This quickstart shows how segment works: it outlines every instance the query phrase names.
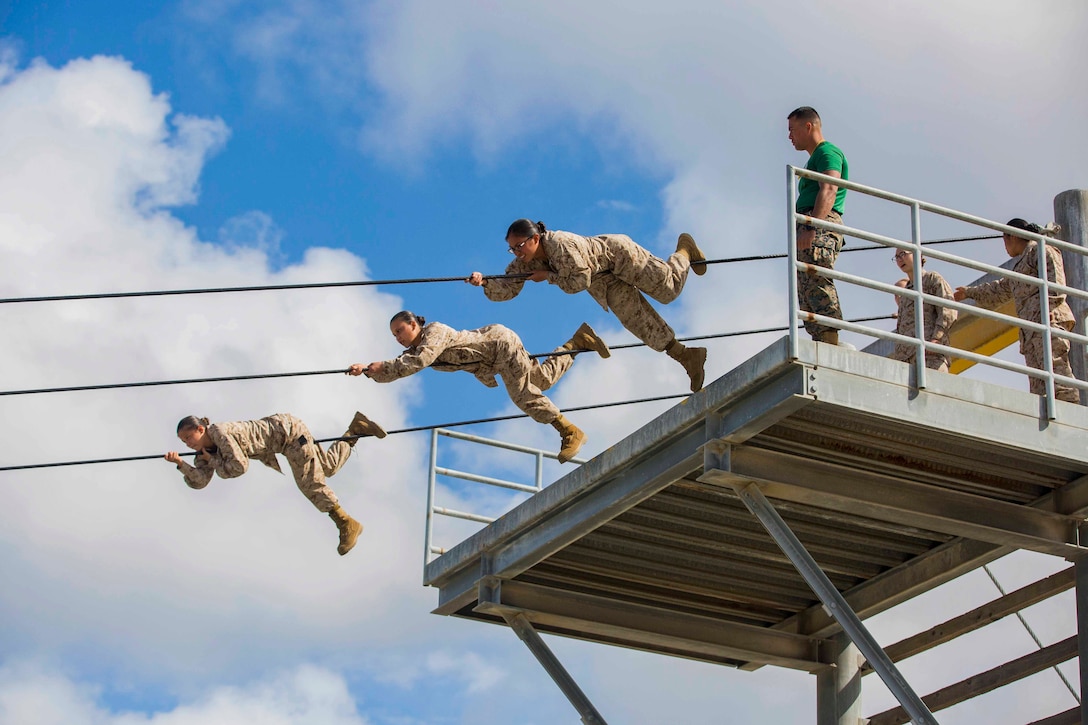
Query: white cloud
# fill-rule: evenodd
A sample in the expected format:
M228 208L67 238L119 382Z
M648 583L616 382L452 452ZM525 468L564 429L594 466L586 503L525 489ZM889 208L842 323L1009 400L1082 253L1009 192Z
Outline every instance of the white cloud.
M45 651L79 660L94 652L98 663L158 678L174 672L201 679L226 670L245 672L294 661L298 647L328 653L365 642L376 648L416 640L428 629L430 596L418 586L418 505L411 483L425 480L419 465L422 440L392 436L384 441L365 440L331 485L367 528L356 550L344 560L335 554L336 528L298 493L291 479L257 467L240 480L216 480L204 491L190 491L170 465L157 461L4 473L6 503L0 515L0 548L5 574L21 584L0 592L0 616L11 624L0 637L8 653ZM54 68L38 61L0 85L0 151L8 161L0 171L0 283L7 296L366 278L366 263L343 250L310 249L299 263L273 272L261 247L239 244L226 248L201 241L169 212L169 206L195 200L202 161L227 140L223 122L172 116L168 101L125 61L99 57ZM387 336L383 321L400 306L396 298L367 288L290 294L228 295L4 306L0 322L17 345L5 345L0 354L7 387L18 388L346 367L356 356L358 338ZM359 407L390 428L401 426L410 385L382 388L344 375L315 378L7 398L1 427L4 465L129 455L181 447L173 433L177 419L192 412L221 420L250 419L286 410L300 416L319 438L339 435ZM419 619L401 617L397 610L409 601ZM376 310L361 319L355 309Z
M175 725L306 725L317 723L324 725L366 725L371 721L357 712L356 704L343 678L327 669L306 665L242 686L218 686L167 711L149 713L126 711L118 712L100 703L100 690L57 673L29 665L13 666L0 667L0 725Z

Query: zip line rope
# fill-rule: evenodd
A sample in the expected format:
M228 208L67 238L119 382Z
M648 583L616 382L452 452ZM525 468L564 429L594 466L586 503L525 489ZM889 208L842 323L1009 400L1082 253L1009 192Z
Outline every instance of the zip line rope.
M298 290L307 289L416 284L438 282L465 282L466 276L442 277L309 283L167 290L159 290L132 292L98 293L9 298L0 298L0 304L69 301L190 295L241 292ZM787 254L772 254L705 260L707 265L778 259L785 259ZM931 245L999 238L1001 236L980 236L951 238L923 241L922 245ZM513 274L486 275L483 279L526 279L530 274ZM889 249L882 245L844 248L841 253Z
M1 472L88 465L95 464L127 462L149 460L164 460L164 454L147 455L120 457L10 466L0 467ZM418 432L438 428L450 428L478 424L528 418L527 414L511 414L511 415L482 418L471 420L412 427L387 431L387 435ZM565 408L562 412L572 412L662 401L689 397L693 393L682 393L622 401L587 405ZM354 436L314 439L318 443L326 443L353 438ZM198 454L195 452L178 454L184 457L191 457Z
M346 369L257 374L202 378L104 384L34 389L0 391L0 397L6 396L29 395L64 392L75 392L175 385L215 382L226 382L338 374L346 374ZM781 326L741 331L677 338L681 342L686 342L766 333L787 331L789 326ZM563 350L529 355L534 358L540 358L575 354L590 351L586 350ZM888 319L894 319L894 315L888 315L851 319L846 321L854 323ZM645 347L647 343L627 343L609 346L610 350L615 350Z

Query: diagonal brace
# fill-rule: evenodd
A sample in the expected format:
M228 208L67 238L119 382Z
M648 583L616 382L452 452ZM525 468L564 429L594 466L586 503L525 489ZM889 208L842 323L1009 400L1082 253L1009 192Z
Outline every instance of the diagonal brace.
M916 725L938 725L932 713L913 690L843 597L778 513L762 493L756 483L736 483L734 488L749 510L757 517L825 606L865 657Z

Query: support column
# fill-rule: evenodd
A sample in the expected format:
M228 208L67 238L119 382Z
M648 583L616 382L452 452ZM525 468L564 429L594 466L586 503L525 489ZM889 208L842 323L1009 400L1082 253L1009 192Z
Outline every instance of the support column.
M831 642L836 651L835 664L817 673L817 725L860 725L863 721L861 698L862 690L861 666L864 660L859 650L845 634L839 634Z
M1088 249L1088 190L1067 190L1054 197L1054 220L1063 228L1057 237L1062 240ZM1088 257L1062 251L1067 285L1083 290L1088 290ZM1074 377L1083 380L1088 380L1088 362L1084 345L1077 342L1071 342L1070 361ZM1068 301L1077 322L1073 331L1084 336L1086 327L1085 322L1088 315L1088 301L1069 297ZM1088 406L1088 394L1082 392L1081 403Z
M1078 650L1081 700L1080 711L1081 709L1080 721L1081 725L1088 725L1088 701L1084 696L1088 691L1088 560L1081 558L1075 562L1075 585L1077 613L1078 637Z

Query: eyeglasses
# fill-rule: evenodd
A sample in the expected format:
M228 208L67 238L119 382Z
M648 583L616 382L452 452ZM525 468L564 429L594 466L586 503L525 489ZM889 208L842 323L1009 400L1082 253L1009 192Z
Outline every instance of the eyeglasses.
M897 260L906 256L911 253L906 251L900 250L895 253L894 258L895 259Z
M527 244L533 239L530 237L515 245L509 247L508 251L512 254L516 254Z

